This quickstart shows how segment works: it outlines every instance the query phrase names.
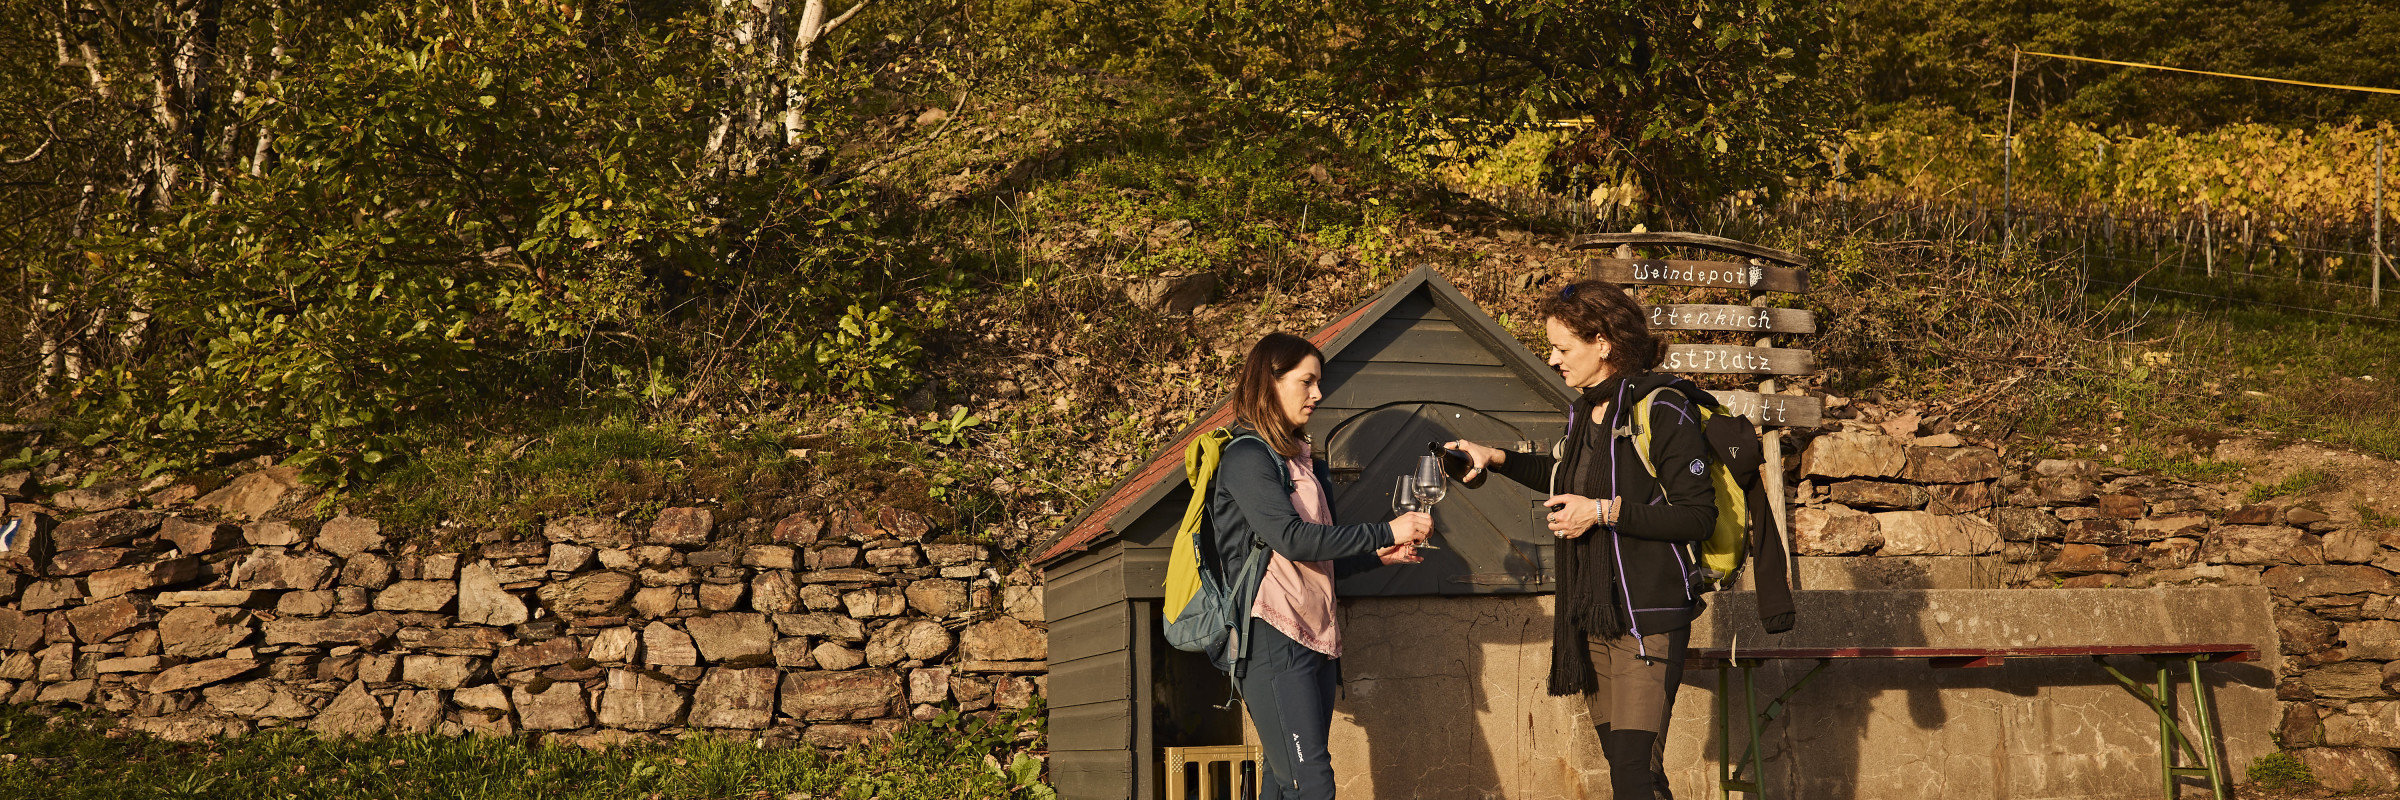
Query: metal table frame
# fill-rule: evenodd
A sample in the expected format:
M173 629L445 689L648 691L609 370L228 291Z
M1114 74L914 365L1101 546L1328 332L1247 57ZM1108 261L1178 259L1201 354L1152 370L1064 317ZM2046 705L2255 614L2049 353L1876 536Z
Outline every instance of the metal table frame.
M2251 661L2259 656L2257 647L2240 644L2178 644L1992 648L1890 647L1779 648L1742 650L1698 649L1691 652L1690 667L1714 666L1717 673L1716 715L1720 733L1718 754L1720 797L1730 798L1737 791L1766 798L1763 741L1765 726L1781 715L1793 697L1837 659L1924 659L1934 668L1994 667L2011 658L2088 657L2157 715L2160 728L2160 763L2163 797L2174 800L2178 777L2205 777L2216 800L2227 799L2230 782L2221 758L2208 685L2201 677L2199 664ZM1815 660L1816 664L1762 708L1755 670L1772 660ZM1742 757L1732 758L1735 731L1731 667L1740 671L1749 740ZM2148 687L2106 661L2112 656L2146 658L2156 667ZM2179 680L2188 680L2192 688L2195 732L2187 735L2177 712L2176 686ZM1749 780L1739 778L1742 766L1750 767ZM2194 764L2181 766L2179 752Z

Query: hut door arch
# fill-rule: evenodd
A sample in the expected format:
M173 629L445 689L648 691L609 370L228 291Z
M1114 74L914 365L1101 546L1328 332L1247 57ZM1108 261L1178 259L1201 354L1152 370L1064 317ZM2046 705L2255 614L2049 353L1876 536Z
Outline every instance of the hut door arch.
M1445 595L1540 592L1552 589L1552 537L1537 526L1539 502L1547 496L1505 478L1487 477L1471 487L1453 483L1447 498L1435 508L1436 542L1445 549L1425 552L1425 564L1370 571L1343 580L1338 591L1345 596ZM1408 401L1388 404L1355 414L1335 424L1326 438L1325 456L1336 478L1328 491L1338 521L1351 522L1389 519L1395 478L1409 471L1429 443L1465 439L1507 448L1529 439L1516 426L1474 409L1450 403Z

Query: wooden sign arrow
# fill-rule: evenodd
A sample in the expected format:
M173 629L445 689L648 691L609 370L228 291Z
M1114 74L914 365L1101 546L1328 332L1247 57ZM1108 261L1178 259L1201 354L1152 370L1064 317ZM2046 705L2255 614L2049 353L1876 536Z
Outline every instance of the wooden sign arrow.
M1807 291L1807 274L1804 269L1770 266L1758 266L1725 262L1676 260L1627 260L1611 258L1593 258L1591 273L1596 279L1618 283L1689 286L1802 293Z
M1770 394L1742 391L1711 390L1712 394L1731 412L1766 426L1782 426L1812 428L1822 424L1823 399L1817 397Z
M1798 375L1813 372L1814 352L1800 349L1770 348L1723 345L1670 345L1658 371L1673 373L1700 373Z
M1813 313L1807 310L1730 305L1675 304L1647 306L1650 328L1657 330L1691 330L1772 333L1816 333L1817 327Z

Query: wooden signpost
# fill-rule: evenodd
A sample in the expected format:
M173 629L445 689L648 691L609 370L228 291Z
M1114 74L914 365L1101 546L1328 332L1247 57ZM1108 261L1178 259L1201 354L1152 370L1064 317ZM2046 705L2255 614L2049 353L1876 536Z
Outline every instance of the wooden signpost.
M1765 333L1816 333L1817 327L1813 313L1799 309L1765 308L1741 305L1669 304L1648 306L1650 327L1655 330L1703 330Z
M1612 282L1651 285L1668 285L1800 293L1807 290L1804 270L1765 265L1710 261L1592 258L1595 277Z
M1746 291L1751 295L1748 305L1663 304L1645 306L1653 329L1679 331L1727 331L1757 335L1751 346L1670 344L1660 371L1675 373L1752 374L1766 376L1756 391L1713 391L1725 407L1763 427L1766 462L1762 476L1769 498L1784 497L1781 445L1786 427L1816 427L1822 422L1823 400L1811 396L1778 394L1775 375L1803 375L1814 371L1814 353L1806 349L1775 348L1775 335L1817 333L1816 318L1809 311L1768 307L1766 292L1804 293L1808 290L1807 259L1789 252L1703 234L1634 232L1586 235L1575 242L1576 249L1616 248L1615 257L1592 258L1590 270L1594 278L1622 284L1719 288ZM1737 261L1633 259L1633 246L1697 248L1733 256ZM1776 524L1788 552L1790 531L1786 504L1774 502Z
M1817 397L1800 395L1762 394L1754 392L1717 390L1711 392L1727 409L1735 414L1750 418L1765 426L1779 426L1813 428L1822 423L1823 401Z

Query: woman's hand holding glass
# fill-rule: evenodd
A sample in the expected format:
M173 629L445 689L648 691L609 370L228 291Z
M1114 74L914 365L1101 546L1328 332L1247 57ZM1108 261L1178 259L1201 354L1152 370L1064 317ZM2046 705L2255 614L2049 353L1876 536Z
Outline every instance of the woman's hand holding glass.
M1419 546L1432 547L1424 544L1432 528L1432 520L1427 512L1411 510L1399 514L1390 522L1395 544L1376 550L1381 562L1386 565L1422 563L1423 558L1417 551ZM1409 507L1414 509L1414 504L1410 502Z

